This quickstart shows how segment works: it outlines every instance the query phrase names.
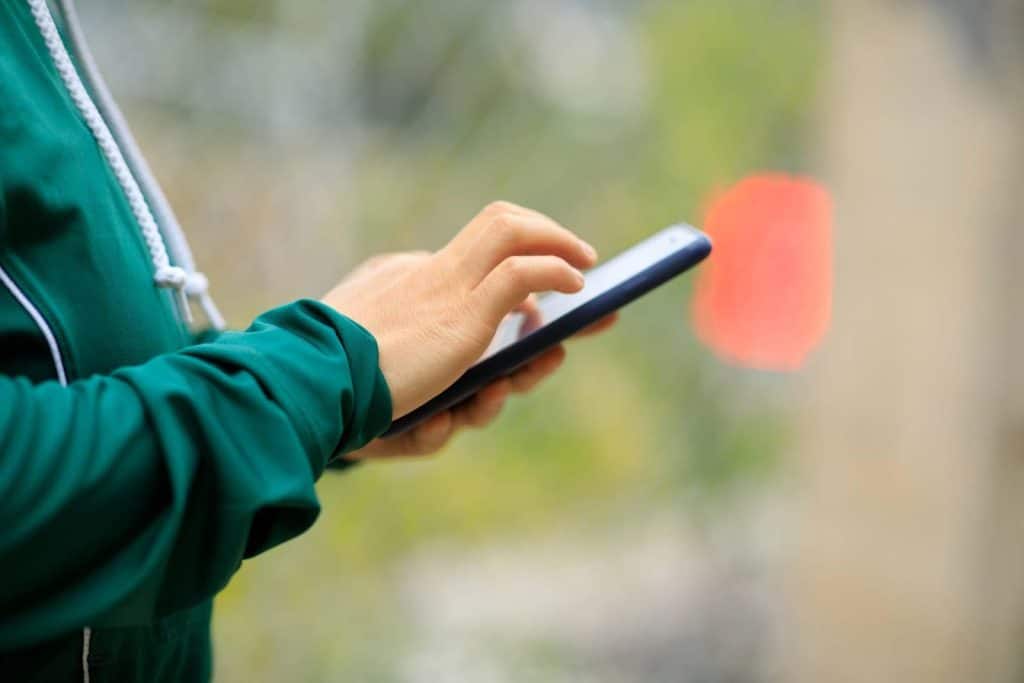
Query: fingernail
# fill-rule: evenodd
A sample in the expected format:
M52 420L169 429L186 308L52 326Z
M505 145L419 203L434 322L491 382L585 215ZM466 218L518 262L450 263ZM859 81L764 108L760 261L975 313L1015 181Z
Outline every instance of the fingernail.
M584 253L585 252L589 258L595 261L598 259L598 253L594 247L587 243L583 242Z

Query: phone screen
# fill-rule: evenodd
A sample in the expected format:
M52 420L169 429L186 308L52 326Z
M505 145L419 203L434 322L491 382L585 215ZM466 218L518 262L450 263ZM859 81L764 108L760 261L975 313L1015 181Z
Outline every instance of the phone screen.
M692 231L680 229L664 231L638 244L585 274L585 286L580 292L573 294L550 293L540 297L538 301L539 313L528 316L522 313L515 313L508 316L499 327L494 339L481 359L486 360L544 326L549 324L643 272L668 255L686 247L700 237Z

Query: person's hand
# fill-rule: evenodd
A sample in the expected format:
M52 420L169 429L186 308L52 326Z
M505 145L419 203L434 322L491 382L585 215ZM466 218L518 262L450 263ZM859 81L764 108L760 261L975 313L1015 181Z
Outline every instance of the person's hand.
M509 376L497 381L460 405L436 415L425 422L397 436L375 440L360 450L348 454L344 457L349 460L384 459L431 455L443 449L459 431L465 428L478 429L486 427L498 417L510 395L528 393L559 368L565 359L566 353L564 346L557 346ZM610 328L617 321L617 314L612 314L579 333L577 337L590 336ZM523 307L528 312L533 305L531 301ZM395 255L396 259L404 259L404 255Z
M403 267L381 265L378 276L365 275L335 288L322 301L364 326L376 339L380 354L380 366L391 392L395 418L405 415L448 387L485 352L503 318L535 292L552 291L575 294L585 286L581 269L595 265L598 256L592 247L545 215L501 201L486 208L437 253L411 255Z
M381 367L392 394L395 418L403 416L442 391L484 353L502 319L511 311L528 307L530 293L550 290L572 293L581 290L584 280L578 268L588 268L596 263L596 252L576 236L539 213L502 202L487 207L440 252L393 255L371 260L326 296L323 301L365 326L378 341ZM509 393L529 389L559 365L564 353L558 348L541 357L514 376L495 384L458 409L438 416L403 438L390 439L386 448L418 453L435 449L432 445L443 443L459 426L485 424L497 413ZM385 448L383 441L368 448Z
M360 450L345 455L347 460L383 459L424 456L436 453L443 449L460 430L484 428L497 418L511 393L527 393L558 368L566 357L564 347L556 347L511 376L497 381L457 407L440 413L426 421L394 437L376 439Z

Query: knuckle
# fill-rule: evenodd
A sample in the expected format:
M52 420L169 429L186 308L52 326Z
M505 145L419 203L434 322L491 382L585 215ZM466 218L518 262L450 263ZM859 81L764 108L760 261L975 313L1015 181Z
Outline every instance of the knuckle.
M526 237L526 229L522 222L511 216L505 215L496 220L495 227L499 233L500 239L506 247L512 247L524 241Z
M558 259L558 264L552 264L552 279L557 281L559 286L565 287L567 289L578 289L581 285L580 275L578 271L562 259Z
M502 200L497 200L488 204L483 213L494 216L510 213L514 210L515 205L510 202Z
M513 214L507 213L496 213L490 219L489 226L493 231L497 232L503 237L507 237L514 234L517 229L518 222Z
M364 262L364 266L372 268L378 267L385 264L391 260L395 255L388 253L386 254L378 254L371 257Z
M512 257L505 260L502 264L502 272L506 280L514 284L523 284L527 275L527 265L523 258L519 257Z
M436 455L440 449L444 446L447 440L446 436L439 437L437 436L425 435L422 430L413 430L410 441L411 441L409 449L414 456L427 457Z

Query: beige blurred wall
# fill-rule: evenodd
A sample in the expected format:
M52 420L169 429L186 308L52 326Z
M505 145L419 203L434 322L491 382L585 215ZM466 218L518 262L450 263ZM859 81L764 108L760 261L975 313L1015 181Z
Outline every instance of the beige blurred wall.
M823 129L823 158L837 200L835 317L832 331L812 373L800 451L797 508L800 529L788 581L791 627L787 641L788 680L815 682L1018 681L1024 677L1024 222L1024 110L1021 104L1024 15L1020 1L998 2L980 27L984 40L973 42L948 2L843 2L832 2L832 50Z

